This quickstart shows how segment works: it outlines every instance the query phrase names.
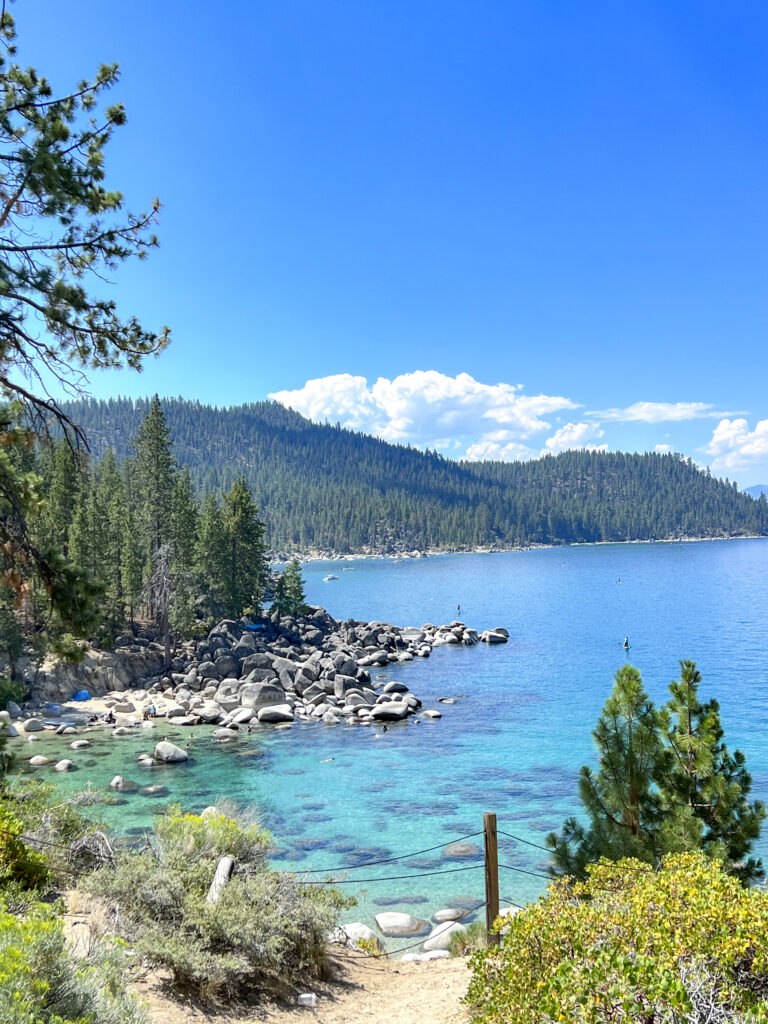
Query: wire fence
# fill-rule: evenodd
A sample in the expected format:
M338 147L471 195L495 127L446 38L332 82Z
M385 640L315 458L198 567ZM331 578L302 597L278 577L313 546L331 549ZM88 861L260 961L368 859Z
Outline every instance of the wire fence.
M486 900L467 909L465 917L488 908L488 888L487 833L483 830L456 837L422 849L394 856L359 862L290 871L300 885L316 887L347 885L361 886L365 884L424 879L483 870L486 874ZM431 869L419 870L405 874L359 877L355 872L384 865L395 864L475 839L482 835L486 835L486 859L473 864ZM84 855L93 863L106 867L115 867L114 854L105 837L102 837L107 849L99 848L98 844L89 845L78 851L75 844L68 845L30 833L24 833L19 837L32 847L61 850L70 860L79 855ZM511 864L499 862L497 856L492 867L498 879L498 870L548 881L552 881L552 875ZM548 848L518 835L499 829L497 835L509 840L547 853L551 852ZM422 946L426 940L423 935L414 941L395 949L386 950L384 955L393 956ZM76 880L82 873L73 865L56 865L54 869ZM520 911L525 908L510 897L497 895L491 905L498 911L498 899ZM440 923L447 932L453 921L438 923L431 936L439 935ZM146 837L146 847L157 857L158 853ZM479 848L476 854L473 850L465 851L466 856L481 856ZM306 875L324 875L324 878L307 878ZM353 877L336 877L341 874L349 875Z
M330 868L299 869L294 873L331 873L350 870L357 868L374 866L408 859L441 849L447 846L483 835L481 830L421 850L392 857L377 860L360 862L354 865L336 865Z
M482 830L450 839L430 847L387 858L308 869L294 869L290 873L296 875L321 874L329 876L339 873L346 873L412 859L483 835ZM479 870L485 867L483 863L432 870L419 870L411 873L363 878L356 877L350 878L299 879L301 884L317 886L367 884L375 882L407 880ZM45 839L35 834L25 833L19 837L32 846L40 846L57 849L72 854L72 847ZM501 869L550 881L551 875L507 864L499 863ZM519 843L550 853L547 848L524 838L498 829L499 835ZM107 864L113 864L113 857L95 849L90 849L86 852L93 860L100 860Z

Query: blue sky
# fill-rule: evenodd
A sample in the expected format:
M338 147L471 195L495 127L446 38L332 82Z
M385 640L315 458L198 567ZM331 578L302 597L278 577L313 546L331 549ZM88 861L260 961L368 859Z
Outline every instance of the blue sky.
M139 375L127 372L92 376L93 395L177 394L224 406L275 395L306 414L462 456L516 458L585 444L643 451L666 445L746 485L768 480L767 279L768 6L757 2L570 0L483 2L281 0L273 3L136 1L129 6L93 0L20 0L14 5L21 62L37 65L62 91L105 61L119 60L123 77L113 95L127 106L128 120L106 152L110 182L137 211L161 196L160 249L146 262L115 273L113 291L124 313L173 329L172 346Z

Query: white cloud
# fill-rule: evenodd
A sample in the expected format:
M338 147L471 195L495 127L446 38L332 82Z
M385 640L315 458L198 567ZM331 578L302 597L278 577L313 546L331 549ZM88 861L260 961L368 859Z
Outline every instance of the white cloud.
M588 447L594 451L595 446L586 444L586 442L602 437L604 432L597 423L578 422L580 423L568 423L556 431L554 435L546 440L542 454L562 452L568 450ZM605 444L601 448L606 449Z
M514 440L510 431L500 430L487 433L478 441L467 447L466 458L471 461L482 461L486 460L503 461L526 461L538 457L540 453L536 450Z
M542 394L526 395L521 384L484 384L465 372L452 377L435 370L419 370L389 378L381 377L371 383L363 376L342 373L309 380L299 389L274 392L269 397L317 422L332 422L395 442L438 448L454 458L509 461L526 460L575 448L605 450L609 445L597 442L609 432L610 447L617 447L616 423L651 424L721 418L706 451L714 458L713 469L719 472L734 470L768 455L768 420L760 421L752 433L741 413L716 411L712 404L703 402L636 402L629 406L582 412L578 422L562 422L559 414L584 407L570 397ZM655 445L657 453L685 449L669 434L672 443Z
M733 419L724 418L716 427L709 444L705 450L713 456L712 469L719 473L742 469L762 458L768 457L768 419L757 421L754 431L750 431L747 420L743 418Z
M517 443L552 427L544 417L557 411L578 408L577 403L563 396L523 395L519 386L502 383L491 385L481 383L465 372L453 377L431 370L403 374L391 379L380 377L370 387L365 377L342 374L309 380L301 389L272 393L269 397L316 421L339 421L345 426L374 434L388 441L406 441L419 445L444 446L446 438L465 438L465 443L490 440L489 435L502 428L510 432L507 440Z
M341 422L344 426L375 433L377 411L376 404L367 386L366 377L338 374L325 377L308 380L302 388L294 391L282 391L269 394L270 398L297 411L315 422Z
M733 415L735 414L716 410L712 404L700 402L684 402L666 403L641 401L624 408L612 408L588 413L601 419L623 422L634 422L657 423L669 421L683 421L704 418L714 418Z

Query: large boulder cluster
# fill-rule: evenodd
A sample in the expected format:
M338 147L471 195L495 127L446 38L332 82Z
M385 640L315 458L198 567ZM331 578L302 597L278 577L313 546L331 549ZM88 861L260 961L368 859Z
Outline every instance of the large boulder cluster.
M108 701L116 712L141 715L150 707L177 725L215 724L225 729L254 723L289 724L296 720L318 720L330 726L344 721L354 724L394 723L404 720L421 709L421 703L402 682L375 683L371 673L379 667L429 656L434 647L443 644L473 645L480 640L477 632L456 621L446 625L400 628L383 622L337 621L320 607L301 617L274 617L255 627L247 620L222 620L207 635L174 661L171 672L132 694L130 701Z

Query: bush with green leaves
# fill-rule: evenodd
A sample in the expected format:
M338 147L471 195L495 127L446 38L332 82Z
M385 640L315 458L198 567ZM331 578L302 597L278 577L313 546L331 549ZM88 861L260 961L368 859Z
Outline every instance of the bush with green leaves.
M574 883L567 878L553 882L539 903L504 921L504 945L476 953L469 963L474 972L466 998L473 1011L473 1024L550 1024L559 1020L575 1024L720 1024L765 1024L768 1020L768 893L759 888L746 889L718 863L697 852L668 856L659 870L637 860L602 861L587 868L587 881Z
M34 888L42 884L48 876L48 872L44 856L32 850L23 840L24 824L7 808L0 804L0 888L13 883L25 888Z
M5 1024L147 1024L147 1014L135 998L125 995L123 988L123 951L113 943L92 942L83 956L73 955L65 943L63 924L56 908L39 904L32 906L23 917L12 915L0 903L0 1020Z
M0 710L7 708L8 703L12 701L18 703L24 700L27 692L27 688L25 684L19 681L4 675L0 675Z
M9 815L20 824L19 835L23 835L26 846L31 849L44 865L47 876L53 885L71 885L73 876L93 868L92 857L88 857L83 841L87 836L101 835L102 824L98 821L86 818L81 809L113 800L113 794L101 794L89 787L78 793L70 794L64 800L53 784L31 779L15 779L0 788L0 822L3 814Z
M487 948L488 944L488 938L485 921L479 919L469 924L464 931L457 931L451 935L450 948L450 956L467 956L479 950Z
M117 854L115 868L105 865L84 880L85 889L111 904L119 904L121 933L144 962L167 969L176 985L203 998L240 996L252 989L274 989L306 977L321 976L325 968L325 937L334 928L339 910L348 903L336 890L300 884L292 875L267 869L269 834L256 824L219 813L204 817L182 813L176 806L158 820L147 848L138 852L123 851ZM215 904L205 899L220 857L233 856L236 871Z

